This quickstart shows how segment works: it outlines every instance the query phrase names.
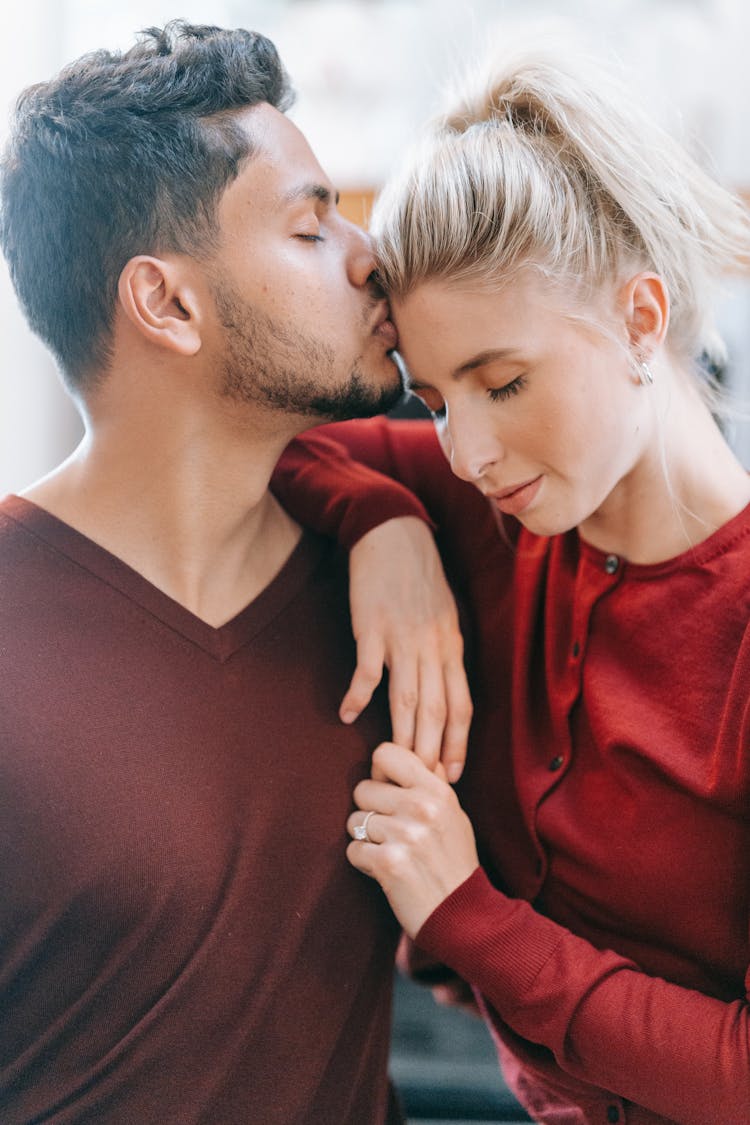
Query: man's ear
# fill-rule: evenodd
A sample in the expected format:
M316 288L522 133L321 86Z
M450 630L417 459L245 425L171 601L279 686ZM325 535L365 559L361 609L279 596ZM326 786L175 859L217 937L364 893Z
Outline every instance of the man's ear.
M179 263L155 257L142 255L131 258L122 270L118 284L118 295L122 310L132 325L154 345L187 357L197 354L201 346L199 303L196 290L191 285Z
M628 280L621 288L618 295L630 344L637 361L648 361L663 342L668 330L670 310L669 296L665 283L659 275L649 272L641 272Z

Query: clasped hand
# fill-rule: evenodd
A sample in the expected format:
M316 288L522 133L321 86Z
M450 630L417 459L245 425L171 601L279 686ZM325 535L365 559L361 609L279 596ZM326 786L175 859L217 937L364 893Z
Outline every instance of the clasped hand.
M358 811L351 814L346 825L351 837L363 824L365 814L371 813L367 821L365 840L352 839L347 848L347 857L353 865L379 882L406 933L414 938L434 909L472 874L479 862L472 827L454 792L444 778L444 771L439 764L434 773L411 751L394 743L383 743L374 751L372 777L359 783L354 791L354 801Z

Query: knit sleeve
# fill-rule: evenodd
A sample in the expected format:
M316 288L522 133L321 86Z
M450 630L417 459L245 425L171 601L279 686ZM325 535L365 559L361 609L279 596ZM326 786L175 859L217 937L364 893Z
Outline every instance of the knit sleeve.
M711 1121L750 1123L750 1009L747 998L727 1003L645 974L635 964L611 951L602 951L537 912L525 901L513 900L493 888L483 871L479 869L434 911L415 938L420 947L449 966L479 989L485 1000L516 1033L551 1050L562 1070L684 1125L706 1125Z
M378 418L369 421L334 424L303 433L288 446L278 464L271 482L272 490L288 512L300 523L318 532L335 538L349 549L368 531L389 519L402 516L414 516L435 526L434 509L442 481L448 484L451 473L437 442L432 424L428 422L392 422Z

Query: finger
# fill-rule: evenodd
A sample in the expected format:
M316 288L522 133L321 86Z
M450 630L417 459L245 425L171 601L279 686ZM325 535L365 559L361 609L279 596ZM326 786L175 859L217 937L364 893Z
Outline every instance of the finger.
M385 655L382 638L369 635L357 641L357 665L352 680L340 706L339 716L343 722L348 723L355 721L370 701L374 692L383 677Z
M400 804L401 787L378 779L365 779L357 784L353 793L353 799L357 808L361 813L353 814L361 817L361 814L371 810L384 815L392 815L397 812Z
M407 668L405 662L408 657L404 654L390 660L389 699L391 716L393 741L412 750L414 745L417 711L419 696L418 667L416 657L409 659Z
M433 771L434 776L440 779L441 781L448 782L448 778L444 767L441 760L436 765Z
M377 776L403 788L412 788L418 785L434 788L443 784L413 752L392 742L380 743L373 753L373 777Z
M356 868L365 874L375 878L377 856L379 845L352 840L347 846L346 855L349 862Z
M447 665L444 670L444 676L448 707L448 717L443 736L441 760L449 782L454 783L461 777L465 763L469 733L473 712L473 707L463 662L457 661Z
M384 842L386 817L372 810L365 812L358 811L351 814L347 821L347 831L353 840L373 844L380 844Z
M434 769L440 758L447 718L447 706L444 677L441 665L423 661L419 670L419 702L417 711L414 749L417 756L429 769Z

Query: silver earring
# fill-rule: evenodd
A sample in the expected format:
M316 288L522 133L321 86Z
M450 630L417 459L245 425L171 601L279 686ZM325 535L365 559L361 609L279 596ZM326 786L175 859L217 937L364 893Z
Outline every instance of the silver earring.
M654 381L654 376L647 362L641 361L639 365L640 367L640 381L642 385L653 385Z

